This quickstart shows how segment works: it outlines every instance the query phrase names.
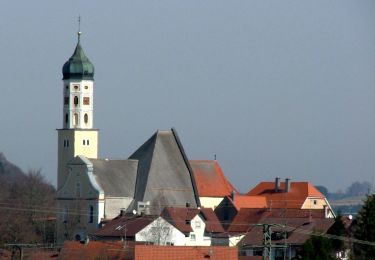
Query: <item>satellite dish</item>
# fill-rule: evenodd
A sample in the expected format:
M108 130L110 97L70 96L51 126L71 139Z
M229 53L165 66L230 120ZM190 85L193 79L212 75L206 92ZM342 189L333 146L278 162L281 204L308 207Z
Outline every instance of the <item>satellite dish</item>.
M137 213L137 211L135 209L132 211L133 215L136 215Z

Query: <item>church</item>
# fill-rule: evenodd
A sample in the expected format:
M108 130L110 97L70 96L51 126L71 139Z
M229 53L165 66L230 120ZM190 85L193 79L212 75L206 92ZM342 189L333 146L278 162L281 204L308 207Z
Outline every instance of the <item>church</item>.
M126 160L98 159L98 140L99 130L94 128L93 121L94 106L93 102L94 82L94 66L86 56L81 45L81 32L78 32L78 41L73 54L63 66L63 120L61 129L57 129L58 135L57 203L60 211L57 217L57 240L59 244L67 239L81 240L95 231L103 221L112 219L122 212L158 215L167 206L197 208L201 206L215 208L224 197L229 195L233 192L234 188L226 179L216 161L195 161L189 162L179 137L175 129L157 131ZM196 179L203 180L202 175L209 178L197 184ZM211 183L216 186L208 189Z

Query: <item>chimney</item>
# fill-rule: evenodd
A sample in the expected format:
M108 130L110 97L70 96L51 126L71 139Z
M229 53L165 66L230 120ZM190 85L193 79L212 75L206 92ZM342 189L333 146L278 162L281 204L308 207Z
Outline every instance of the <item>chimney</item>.
M285 192L289 192L290 191L291 179L290 178L286 178L285 181Z
M279 192L280 190L280 179L281 178L277 177L275 179L275 192Z
M235 191L233 190L232 189L231 196L232 201L234 201L235 197Z

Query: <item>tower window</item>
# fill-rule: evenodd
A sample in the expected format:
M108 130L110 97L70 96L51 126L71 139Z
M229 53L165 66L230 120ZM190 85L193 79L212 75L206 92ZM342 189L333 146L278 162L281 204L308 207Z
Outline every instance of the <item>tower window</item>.
M76 185L76 197L80 197L81 195L81 186L79 182L77 182Z
M89 223L93 223L94 219L94 208L91 204L89 207Z
M75 96L74 99L74 105L76 105L77 106L79 102L79 100L78 96Z
M79 86L77 85L75 85L74 88L75 90L79 90Z
M66 140L66 146L69 147L69 140Z
M86 140L83 140L83 145L86 145Z
M85 86L86 91L88 88L88 86Z
M85 114L84 117L84 121L86 125L88 122L88 114Z
M67 86L66 84L66 90L70 89L69 88L68 84Z
M64 97L64 105L69 105L69 97Z
M74 115L74 125L77 126L78 124L78 115L76 112Z
M67 112L65 115L65 123L67 124L69 120L69 116Z
M64 138L63 145L65 148L66 146L66 140Z
M83 104L86 105L90 105L90 98L88 97L84 97L83 100Z
M88 146L89 144L89 140L88 139L86 143L87 143Z

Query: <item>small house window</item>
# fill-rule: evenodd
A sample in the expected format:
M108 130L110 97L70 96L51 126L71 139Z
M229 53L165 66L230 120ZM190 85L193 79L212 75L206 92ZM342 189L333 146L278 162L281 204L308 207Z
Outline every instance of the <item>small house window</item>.
M316 205L317 205L317 200L313 200L313 204Z
M200 228L201 226L201 222L199 221L195 221L195 226L196 228Z

